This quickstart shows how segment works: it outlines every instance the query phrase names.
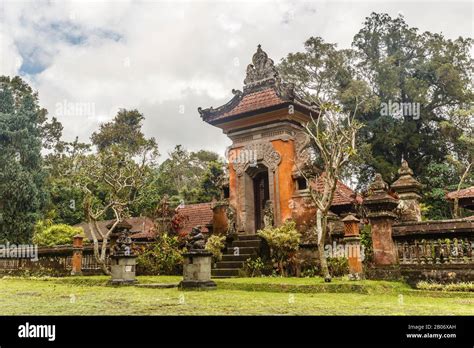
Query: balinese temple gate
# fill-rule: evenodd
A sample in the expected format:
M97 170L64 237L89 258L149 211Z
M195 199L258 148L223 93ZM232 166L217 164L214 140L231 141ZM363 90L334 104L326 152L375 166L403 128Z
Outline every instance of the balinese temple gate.
M294 218L294 210L303 198L307 196L307 183L298 173L298 165L304 163L306 156L304 149L308 138L302 126L317 112L314 107L298 99L295 95L293 86L282 82L272 60L259 46L252 58L252 64L248 64L243 90L232 90L234 97L227 103L217 108L198 109L203 121L221 129L232 141L232 145L228 148L227 157L229 164L229 205L235 209L236 217L236 231L242 233L253 234L264 226L264 217L273 216L273 224L278 225L290 218Z

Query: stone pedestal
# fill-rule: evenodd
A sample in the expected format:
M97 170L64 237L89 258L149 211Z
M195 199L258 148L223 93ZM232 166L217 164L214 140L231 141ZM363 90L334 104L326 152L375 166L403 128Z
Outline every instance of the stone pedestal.
M187 253L183 254L184 258L183 271L183 281L180 282L179 287L189 289L216 289L216 284L211 279L212 253L205 251L192 251Z
M111 279L108 284L117 285L121 285L136 284L136 257L133 252L132 244L133 244L131 237L129 236L132 225L125 220L123 220L115 225L115 230L111 238ZM107 229L111 229L115 222L113 221L107 225Z
M130 256L120 255L118 256L111 256L111 280L108 282L113 285L121 285L136 284L136 256Z

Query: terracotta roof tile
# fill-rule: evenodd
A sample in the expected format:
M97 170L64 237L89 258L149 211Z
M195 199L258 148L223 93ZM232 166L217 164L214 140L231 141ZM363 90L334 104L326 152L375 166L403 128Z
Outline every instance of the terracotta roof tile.
M179 212L188 218L183 228L181 228L177 233L184 234L189 233L193 227L200 225L203 232L209 232L207 225L212 224L213 217L212 202L207 203L189 204L181 208L178 208Z
M144 217L131 217L124 219L133 227L130 229L131 233L131 237L134 239L152 239L156 237L156 233L153 222L150 218ZM80 227L83 229L86 236L92 242L92 236L87 221L79 224L74 225L74 227ZM103 220L98 222L99 227L102 231L106 232L107 230L106 226L111 222L115 220ZM98 239L101 240L100 235Z
M465 198L474 198L474 186L472 186L461 190L458 192L456 191L450 192L446 195L448 199L453 200L451 199L460 198L458 199Z
M285 102L285 100L281 99L277 94L274 88L268 88L261 90L244 95L237 105L229 111L223 113L211 118L214 120L220 119L235 115L241 114L247 112L258 110L273 106L279 105Z
M358 195L350 188L339 180L336 185L336 190L333 199L332 206L344 205L357 203L358 204L362 204L362 196ZM323 178L324 174L319 176L317 180L312 182L311 185L314 188L319 191L323 191Z

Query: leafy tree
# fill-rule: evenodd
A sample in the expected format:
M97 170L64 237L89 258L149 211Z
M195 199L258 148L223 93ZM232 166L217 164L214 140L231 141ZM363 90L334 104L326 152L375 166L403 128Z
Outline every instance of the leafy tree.
M449 151L457 152L456 142L450 144L441 131L441 123L447 121L447 115L457 110L463 110L473 102L472 81L473 66L469 51L473 40L460 38L453 40L446 39L440 34L434 34L429 32L419 33L417 28L409 27L402 15L392 19L388 14L373 13L366 20L363 27L354 37L353 46L360 58L357 67L366 78L372 90L382 103L420 103L419 115L397 116L381 116L381 106L360 114L360 119L367 125L361 131L361 139L371 144L372 156L368 158L369 170L379 172L386 178L393 180L402 157L409 162L416 175L423 177L426 169L430 163L442 163Z
M79 163L78 158L83 155L87 154L90 150L90 145L79 142L77 137L73 142L66 142L60 141L55 147L54 152L48 153L44 159L44 167L48 174L46 185L49 195L49 199L47 207L48 211L54 212L54 222L72 225L82 222L85 218L82 204L84 197L83 190L73 182L74 174L77 172Z
M131 110L121 109L112 121L101 125L98 132L94 132L91 137L92 143L97 146L97 150L101 151L116 145L124 147L131 152L139 151L148 141L155 141L145 139L141 129L144 116L137 110Z
M221 188L224 172L223 168L224 166L222 162L214 161L210 161L206 169L202 174L199 180L198 186L190 190L189 191L185 189L181 190L181 194L185 202L208 202L214 200L219 200L221 196L222 189Z
M108 242L118 223L130 215L130 208L138 201L152 169L156 164L158 153L156 142L154 138L146 139L141 130L137 128L137 122L141 128L142 115L135 110L131 111L121 110L114 120L102 126L99 132L92 135L92 144L97 146L99 152L92 154L79 156L77 168L74 181L82 190L84 194L84 213L90 229L94 245L94 255L105 273L109 274L105 263ZM106 231L102 230L97 222L111 216L114 221L112 227ZM129 132L125 124L130 127ZM122 133L128 134L125 138Z
M45 173L42 168L41 150L44 139L54 140L54 135L50 133L51 126L47 121L47 111L39 106L37 93L19 77L10 78L2 75L0 81L0 197L0 240L18 243L31 241L35 222L41 217L41 213L47 199L47 194L44 188Z
M222 166L220 162L218 154L209 151L201 150L197 152L189 152L180 145L177 145L174 150L169 153L169 158L162 163L158 170L158 176L156 179L156 186L159 190L160 195L168 194L172 201L182 201L190 203L205 202L211 201L213 197L219 197L219 178L222 172Z
M328 233L328 215L332 205L337 183L341 178L342 172L356 153L356 135L361 126L355 119L357 107L351 115L341 112L337 106L328 107L321 109L319 115L306 125L305 129L310 139L309 147L316 156L313 160L308 160L304 167L298 169L309 183L322 181L322 188L309 184L309 190L310 196L316 208L316 226L315 226L321 271L326 281L330 283L331 279L325 252L325 243Z
M473 117L472 104L474 100L473 77L474 66L470 51L472 44L472 38L446 39L443 35L427 32L422 33L407 24L403 16L393 18L386 14L372 13L366 20L359 32L354 37L351 50L338 50L335 45L326 43L320 38L311 38L306 41L304 52L291 53L283 59L278 68L284 80L294 83L297 95L324 108L326 101L341 106L346 113L358 105L357 120L363 123L357 142L358 154L344 172L343 177L358 175L358 189L365 189L375 172L381 173L383 177L391 181L395 180L398 167L402 158L409 162L419 180L426 184L430 179L430 169L447 162L456 168L458 184L472 160L472 149ZM382 112L389 103L419 106L418 114L387 113ZM436 199L438 208L444 211L450 208L443 196L443 201ZM433 196L429 194L422 199L426 206L431 206ZM471 181L472 171L465 175L462 186ZM446 185L436 188L437 192L447 189Z

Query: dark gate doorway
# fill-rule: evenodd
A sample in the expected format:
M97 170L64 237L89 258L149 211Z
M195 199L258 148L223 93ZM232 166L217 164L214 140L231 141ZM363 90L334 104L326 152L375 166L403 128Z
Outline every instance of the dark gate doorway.
M264 219L264 210L266 201L269 200L269 181L268 170L259 172L253 179L254 193L255 221L255 232L264 227L263 217Z

